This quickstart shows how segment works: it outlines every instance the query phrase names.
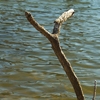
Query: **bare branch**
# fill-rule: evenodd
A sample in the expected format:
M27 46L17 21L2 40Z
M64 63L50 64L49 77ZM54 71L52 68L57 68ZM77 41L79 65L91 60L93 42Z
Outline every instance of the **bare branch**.
M48 36L49 38L51 34L46 30L44 30L46 29L42 26L37 22L36 22L34 18L31 14L31 13L26 11L25 14L25 15L27 19L36 29L37 30L41 33L48 38Z
M54 21L55 22L60 23L64 22L74 14L74 10L72 9L71 9L67 11L62 14L59 18Z
M25 14L29 22L41 33L48 38L48 39L51 43L53 49L55 53L63 67L73 87L75 91L77 98L77 100L85 100L84 95L82 89L82 88L78 79L74 72L72 67L70 63L64 54L60 46L59 40L58 36L59 36L60 29L62 22L66 21L67 19L73 15L74 11L73 9L72 9L68 11L63 13L59 18L55 20L55 25L53 30L53 34L51 34L46 30L39 24L37 23L29 12L25 12Z
M53 33L51 34L59 34L60 32L60 28L62 23L64 22L74 14L74 11L75 10L71 9L65 12L58 18L54 21L55 25L54 26Z
M96 95L96 91L97 87L96 85L97 83L95 79L94 83L94 87L93 94L93 99L91 100L95 100Z

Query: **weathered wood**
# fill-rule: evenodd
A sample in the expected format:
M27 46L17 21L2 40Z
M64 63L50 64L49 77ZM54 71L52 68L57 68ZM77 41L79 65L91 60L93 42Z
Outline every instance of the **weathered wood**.
M69 9L71 10L64 12L60 17L59 15L59 19L58 17L54 22L55 24L54 27L52 35L53 34L59 34L60 32L60 28L63 22L64 22L74 14L74 10L73 9Z
M51 34L59 34L60 33L60 29L61 25L60 23L54 22L55 24L53 29L53 33Z
M65 12L60 16L58 17L60 18L58 18L53 22L62 23L64 22L74 14L74 10L72 9L69 10Z
M85 100L84 95L82 89L82 88L78 79L74 72L72 67L70 63L64 54L60 46L59 39L58 35L59 37L59 35L61 24L65 21L70 17L73 15L74 11L73 9L70 10L62 14L59 18L55 20L55 25L53 30L53 34L51 34L46 30L39 24L37 23L29 12L25 12L25 14L29 22L41 33L48 38L48 39L51 43L53 49L60 62L64 69L70 81L71 82L76 94L77 98L77 100Z
M55 53L63 67L70 81L71 82L77 97L77 100L85 100L81 85L77 77L74 72L72 67L70 63L64 54L60 46L60 44L58 40L59 39L54 39L53 41L52 39L51 45L52 43L52 47Z
M97 85L96 87L97 83L95 79L94 85L93 96L92 100L95 100L96 94Z
M34 17L30 14L31 13L26 11L25 14L27 18L27 19L36 29L37 30L41 33L48 38L52 35L46 30L45 29L44 27L39 24L39 23L35 21Z

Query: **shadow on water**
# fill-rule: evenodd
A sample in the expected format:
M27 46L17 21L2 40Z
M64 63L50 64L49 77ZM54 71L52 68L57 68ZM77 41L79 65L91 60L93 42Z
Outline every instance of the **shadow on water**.
M72 86L69 81L63 69L55 55L48 40L33 28L29 23L25 17L24 12L26 10L30 11L33 15L36 20L49 31L52 32L53 25L53 21L62 13L67 10L71 8L75 8L75 15L62 25L61 33L60 38L61 46L64 52L71 63L76 74L81 82L84 92L86 99L89 100L92 98L93 86L94 80L97 80L97 84L98 86L97 91L97 95L96 100L99 100L100 96L100 82L99 78L100 74L100 61L99 63L100 57L100 38L99 29L100 31L99 23L100 19L99 15L100 11L100 6L99 8L100 1L96 0L95 1L91 0L61 0L51 0L45 1L34 0L34 2L31 0L18 0L14 1L10 0L1 0L0 3L0 41L0 100L34 100L32 99L39 100L67 100L65 99L72 100L76 100L76 98Z

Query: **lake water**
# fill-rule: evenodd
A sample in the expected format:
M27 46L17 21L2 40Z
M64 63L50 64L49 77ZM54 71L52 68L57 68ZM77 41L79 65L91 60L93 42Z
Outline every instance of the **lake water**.
M91 100L93 92L94 81L97 80L97 93L96 100L100 100L100 31L100 0L0 0L0 100L76 100L76 96L73 90L73 88L64 71L61 65L55 55L48 40L36 30L32 26L27 20L25 16L25 10L29 11L39 23L43 26L51 33L54 25L54 20L64 12L72 8L76 11L73 17L72 17L62 25L60 37L61 46L66 56L70 62L73 68L81 83L84 93L86 100Z

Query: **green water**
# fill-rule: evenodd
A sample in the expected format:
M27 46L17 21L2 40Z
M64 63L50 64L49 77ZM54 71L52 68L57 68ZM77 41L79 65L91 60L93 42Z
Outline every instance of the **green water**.
M96 100L100 100L100 43L100 31L99 33L100 27L100 0L0 0L0 100L76 100L76 96L73 90L73 88L64 71L58 60L55 55L48 40L30 25L26 18L24 14L26 10L32 13L32 14L36 20L50 32L52 32L53 27L54 23L53 23L55 19L65 11L72 8L75 10L74 16L67 21L62 25L60 37L61 46L66 56L71 63L75 72L79 79L81 83L86 99L87 100L91 100L93 91L94 80L97 80L97 93Z

